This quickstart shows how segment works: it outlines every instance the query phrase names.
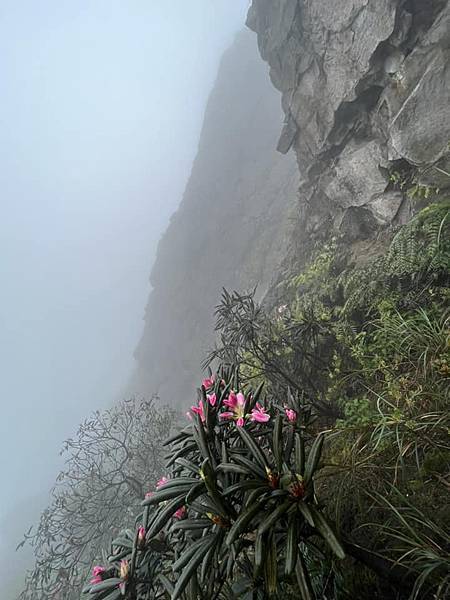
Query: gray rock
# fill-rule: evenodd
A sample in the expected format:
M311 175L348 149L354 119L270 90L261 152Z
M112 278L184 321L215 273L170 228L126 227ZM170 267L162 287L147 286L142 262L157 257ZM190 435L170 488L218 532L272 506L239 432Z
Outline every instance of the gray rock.
M306 181L303 187L317 190L316 198L325 195L329 201L331 222L353 222L366 214L371 216L370 231L374 222L383 227L397 217L400 195L384 194L391 170L396 170L398 161L402 161L402 169L428 174L437 160L446 164L450 134L450 10L448 1L437 0L409 3L406 10L404 0L342 0L338 3L327 0L253 0L248 25L257 32L261 55L270 64L272 81L282 93L282 106L289 118L280 139L279 149L283 151L292 144L296 152L301 176ZM323 205L317 207L301 191L301 202L305 203L305 223L312 223L314 211L319 210L323 221ZM449 186L450 181L432 171L441 186ZM364 208L342 217L342 209ZM352 232L364 229L351 225Z
M380 225L388 225L393 222L399 210L403 200L403 193L392 191L382 194L381 196L370 201L366 207L370 210L371 213Z
M329 198L343 208L348 208L352 206L363 206L368 204L383 193L387 185L386 177L381 172L379 166L383 159L380 145L376 140L361 144L349 143L339 157L333 170L334 176L326 188L325 192Z

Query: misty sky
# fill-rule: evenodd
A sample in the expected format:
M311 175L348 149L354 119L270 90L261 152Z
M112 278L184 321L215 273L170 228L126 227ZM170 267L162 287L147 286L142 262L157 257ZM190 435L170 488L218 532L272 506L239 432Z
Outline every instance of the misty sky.
M6 527L22 532L36 507L33 499L47 490L55 475L59 446L89 411L108 404L118 395L133 367L132 353L141 332L143 312L149 290L148 278L158 239L179 202L196 149L206 99L214 80L220 56L244 22L248 0L0 0L0 333L0 375L1 397L0 443L2 478L0 497L0 541L5 545ZM19 502L21 506L21 522L4 519Z

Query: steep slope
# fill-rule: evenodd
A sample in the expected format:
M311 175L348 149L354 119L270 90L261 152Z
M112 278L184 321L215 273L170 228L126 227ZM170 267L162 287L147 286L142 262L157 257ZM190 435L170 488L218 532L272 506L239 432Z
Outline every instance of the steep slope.
M193 391L200 372L200 365L205 353L213 344L214 306L219 302L222 286L231 289L250 289L257 285L260 298L266 293L285 255L297 202L298 178L294 155L282 156L276 152L276 142L282 119L279 95L270 83L266 67L258 54L255 37L250 31L242 31L223 58L215 85L207 106L198 151L181 205L160 242L156 260L151 276L152 289L146 312L144 333L136 351L137 367L131 386L132 391L139 393L159 393L165 402L179 402L184 387Z

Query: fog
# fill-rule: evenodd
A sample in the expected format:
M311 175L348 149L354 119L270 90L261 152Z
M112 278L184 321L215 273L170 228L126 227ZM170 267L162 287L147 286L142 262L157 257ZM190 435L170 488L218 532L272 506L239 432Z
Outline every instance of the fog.
M0 140L0 331L1 434L0 555L4 599L18 556L10 554L22 533L35 520L57 471L60 444L90 411L107 405L120 396L133 367L133 351L142 329L143 310L149 292L148 277L159 237L180 200L197 145L205 102L213 83L220 55L243 24L248 1L244 0L34 0L0 0L0 61L1 83Z

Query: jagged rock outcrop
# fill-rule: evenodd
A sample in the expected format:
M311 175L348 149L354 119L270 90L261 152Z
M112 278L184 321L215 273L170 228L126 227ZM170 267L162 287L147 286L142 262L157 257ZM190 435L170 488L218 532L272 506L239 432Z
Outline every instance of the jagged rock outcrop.
M310 239L321 235L332 227L342 231L351 239L366 238L379 228L406 219L410 202L405 196L405 190L392 185L392 171L412 184L439 188L448 187L450 180L443 171L449 172L450 108L450 13L448 0L343 0L338 3L327 0L254 0L248 15L247 25L257 32L261 55L269 63L271 79L281 93L286 121L277 147L283 153L293 146L297 156L301 177L300 202L303 212L298 237Z
M222 288L248 290L257 285L259 297L265 294L284 257L293 224L292 216L297 209L298 174L294 154L286 157L276 152L276 142L283 118L279 94L271 85L266 66L259 56L254 34L245 29L224 56L207 107L197 155L183 199L159 245L156 262L151 275L152 290L146 312L144 333L136 351L137 368L129 390L138 393L159 393L164 402L186 404L191 400L201 372L200 365L214 341L214 307L219 302ZM190 389L190 396L184 398L185 391Z

